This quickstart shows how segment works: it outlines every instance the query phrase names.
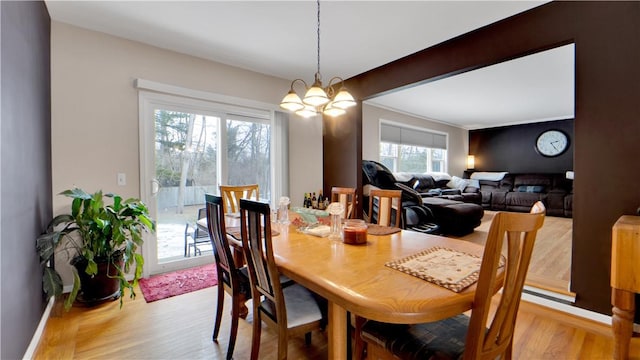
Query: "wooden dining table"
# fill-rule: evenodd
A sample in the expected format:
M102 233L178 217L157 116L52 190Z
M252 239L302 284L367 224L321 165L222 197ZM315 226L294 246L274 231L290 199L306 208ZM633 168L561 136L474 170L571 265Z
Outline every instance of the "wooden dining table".
M387 262L400 259L433 247L443 247L479 256L483 254L483 246L456 239L403 230L394 234L378 236L368 235L366 244L350 245L325 237L319 237L300 231L293 225L272 224L273 228L279 234L272 239L276 261L280 272L328 300L328 359L347 359L347 335L347 312L369 319L385 322L406 324L436 321L459 314L471 309L476 288L475 284L458 293L430 282L386 266Z

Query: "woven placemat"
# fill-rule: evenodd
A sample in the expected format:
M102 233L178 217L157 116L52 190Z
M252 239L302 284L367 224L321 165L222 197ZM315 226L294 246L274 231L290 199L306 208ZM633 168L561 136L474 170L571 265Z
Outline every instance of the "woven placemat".
M241 241L241 228L239 227L228 227L225 229L226 233L232 236L239 241ZM279 234L278 230L271 229L271 233L272 237L278 236Z
M370 235L387 235L399 232L402 230L400 228L394 227L383 226L375 224L367 224L367 233Z
M482 261L481 257L446 248L438 247L434 247L401 259L389 262L384 265L446 288L455 292L460 292L478 280L480 267Z

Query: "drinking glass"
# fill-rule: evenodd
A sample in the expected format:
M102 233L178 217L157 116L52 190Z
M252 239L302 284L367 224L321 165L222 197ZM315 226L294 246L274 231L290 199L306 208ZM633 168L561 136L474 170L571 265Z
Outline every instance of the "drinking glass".
M340 203L334 202L329 204L327 208L327 212L331 215L331 231L329 235L330 239L339 240L341 239L341 216L344 211L344 206Z

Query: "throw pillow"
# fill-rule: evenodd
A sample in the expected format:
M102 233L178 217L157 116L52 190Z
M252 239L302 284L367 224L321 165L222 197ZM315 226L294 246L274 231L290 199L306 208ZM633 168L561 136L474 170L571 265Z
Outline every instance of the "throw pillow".
M451 180L447 183L447 187L451 188L452 189L457 189L461 191L463 191L466 187L468 183L466 179L463 179L456 176L453 176Z
M544 192L544 186L538 185L522 185L518 187L517 191L520 192L536 193L540 193Z

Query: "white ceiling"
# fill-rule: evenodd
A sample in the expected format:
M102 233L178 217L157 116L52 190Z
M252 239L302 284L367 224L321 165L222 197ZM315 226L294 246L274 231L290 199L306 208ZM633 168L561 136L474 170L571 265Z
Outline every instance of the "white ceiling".
M310 83L316 70L316 3L312 1L59 1L47 0L46 4L53 20L70 24L286 79L302 78ZM334 76L348 78L467 32L540 5L548 1L321 1L321 71L325 81ZM370 100L381 106L471 129L515 123L573 117L573 48L517 62L507 70L500 70L503 66L487 68L403 91L402 95L395 94ZM496 70L512 72L497 74Z

